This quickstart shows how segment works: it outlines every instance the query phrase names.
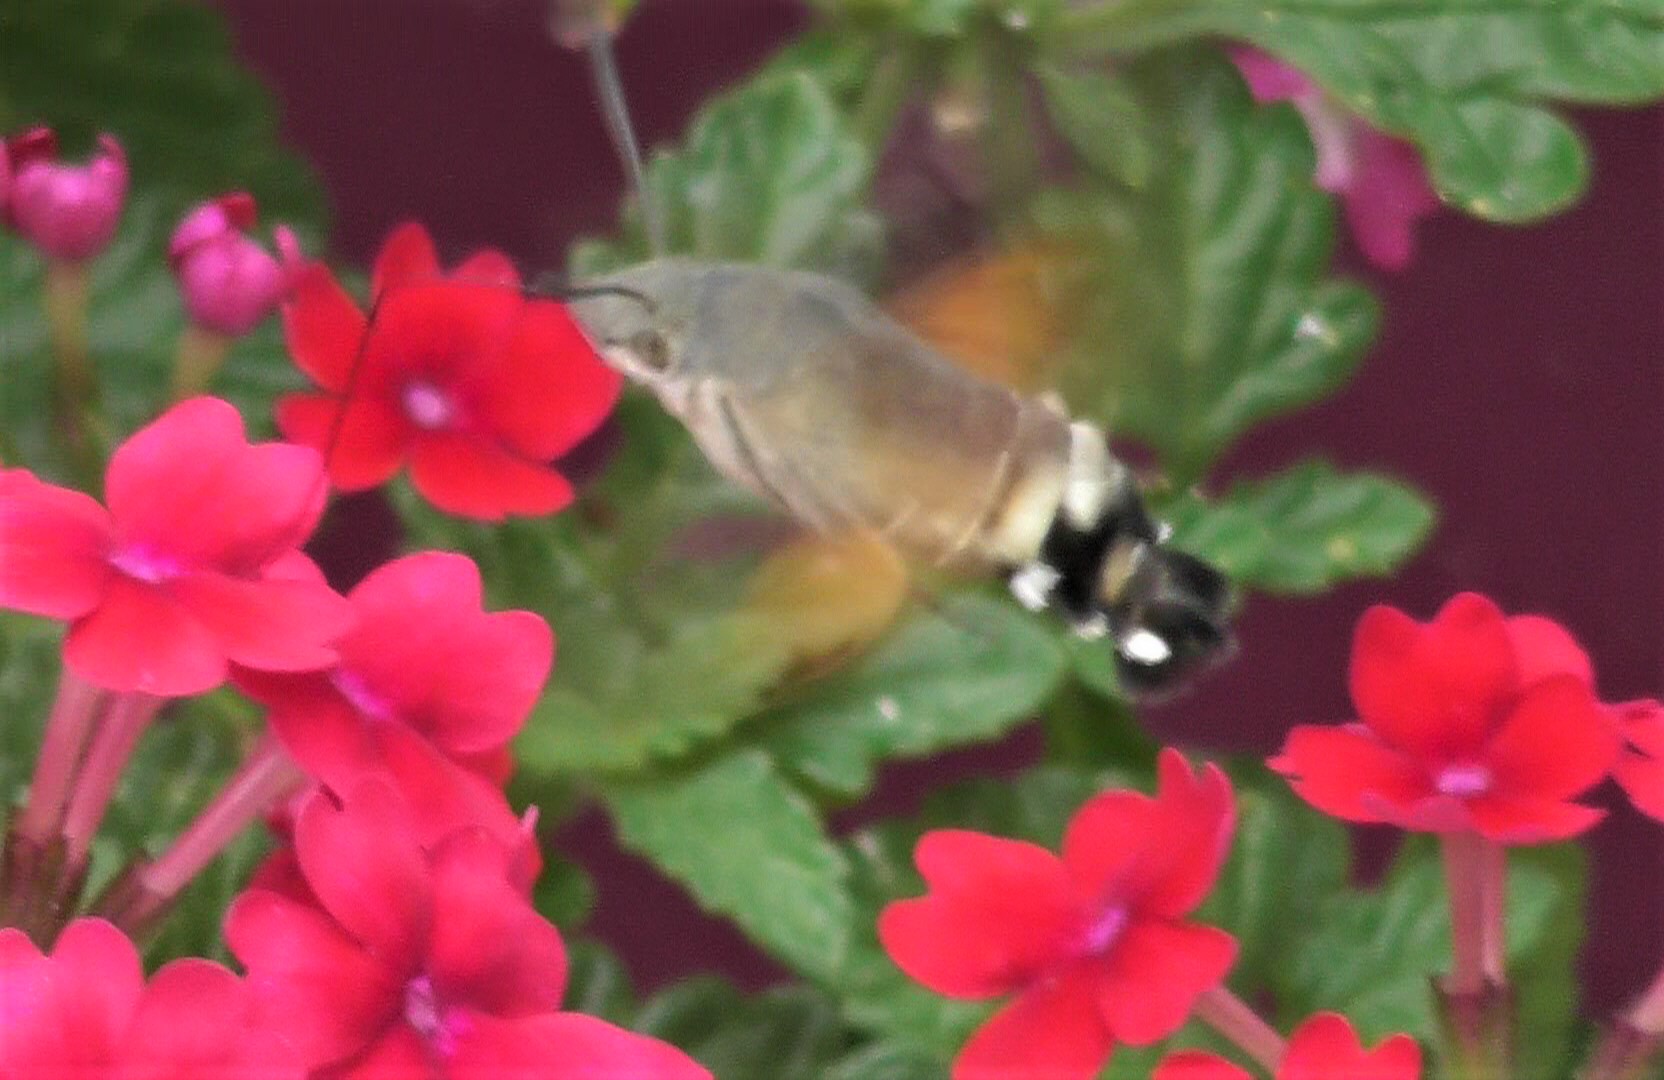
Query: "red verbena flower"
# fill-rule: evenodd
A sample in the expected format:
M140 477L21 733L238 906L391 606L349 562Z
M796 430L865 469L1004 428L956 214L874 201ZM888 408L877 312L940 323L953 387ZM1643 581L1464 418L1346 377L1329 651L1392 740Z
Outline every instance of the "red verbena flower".
M197 398L177 405L115 450L106 474L107 509L82 493L29 478L5 484L0 496L0 606L70 622L64 659L79 676L106 689L172 696L200 693L223 683L231 661L255 670L290 671L323 668L336 660L331 644L347 626L351 612L298 547L316 526L326 496L317 455L309 449L281 444L248 444L237 410L216 398Z
M1386 1039L1373 1050L1366 1051L1346 1017L1333 1013L1319 1013L1308 1019L1293 1034L1275 1072L1275 1080L1419 1080L1421 1073L1420 1047L1409 1035L1399 1034ZM1185 1051L1165 1057L1152 1075L1152 1080L1253 1080L1249 1071L1207 1052Z
M1537 843L1568 838L1594 826L1603 812L1569 801L1604 778L1617 761L1620 745L1617 721L1595 698L1588 658L1563 627L1536 615L1508 618L1486 597L1466 592L1450 600L1430 623L1420 624L1396 609L1378 605L1364 614L1355 631L1350 672L1351 696L1362 722L1339 726L1297 726L1270 765L1289 779L1295 791L1318 809L1348 821L1389 823L1408 829L1445 833L1471 830L1499 844Z
M1258 102L1291 102L1305 120L1317 155L1315 181L1321 189L1342 196L1350 230L1370 263L1392 271L1405 268L1412 257L1416 222L1442 205L1428 181L1417 151L1411 144L1378 131L1338 104L1300 71L1255 48L1232 48L1230 55Z
M478 762L492 762L521 728L549 675L555 642L545 620L527 611L484 612L480 574L471 559L452 553L428 552L397 559L369 574L348 596L356 621L335 645L340 661L330 668L293 675L237 671L237 686L268 707L268 721L292 757L312 776L338 792L349 789L357 776L368 770L387 770L423 820L442 830L466 822L482 824L506 839L520 827L501 792L501 777L479 774Z
M326 392L285 396L278 404L277 421L287 438L328 452L330 477L342 490L361 490L387 481L408 461L415 490L446 512L494 521L510 514L546 514L562 508L573 498L569 482L545 463L573 447L606 418L620 390L621 376L603 364L564 307L551 301L526 299L512 264L496 251L481 252L442 276L431 241L419 225L408 224L393 231L375 261L373 326L327 270L318 264L303 271L284 307L285 334L295 363Z
M9 1080L129 1080L166 1077L170 1080L211 1080L231 1076L252 1080L300 1080L305 1075L298 1062L251 1024L250 1000L243 982L224 967L193 957L167 963L146 985L136 948L120 931L105 921L81 918L64 930L50 954L43 956L20 930L0 927L0 1075Z
M264 1021L313 1069L363 1080L404 1080L411 1076L484 1079L511 1074L580 1078L637 1076L689 1080L710 1075L674 1048L583 1015L558 1011L568 972L564 947L556 928L540 917L509 873L512 854L480 828L459 830L430 848L421 845L410 810L390 785L368 779L338 802L326 792L313 796L294 822L294 854L311 900L255 888L238 897L227 916L226 934L231 950L248 969L248 983Z
M41 126L8 140L7 153L10 169L9 193L0 202L7 222L49 258L67 262L79 262L100 253L114 236L128 190L128 168L120 143L110 134L98 136L98 153L85 165L66 165L57 159L57 140L53 130Z
M1147 1046L1181 1027L1198 996L1220 983L1235 957L1236 942L1224 931L1184 921L1209 891L1225 856L1235 816L1230 787L1223 773L1210 764L1194 775L1177 750L1161 754L1157 797L1122 791L1105 792L1083 805L1067 827L1061 858L1034 844L961 830L932 831L920 839L914 857L930 891L926 896L888 904L878 922L879 937L892 960L913 979L949 997L975 999L1015 993L1017 997L976 1032L953 1063L955 1080L1039 1075L1058 1080L1096 1076L1117 1042Z
M256 204L246 192L234 192L194 207L177 225L169 244L169 264L179 284L185 310L194 324L230 338L247 334L277 307L303 263L298 242L290 229L278 225L273 234L278 253L276 258L248 235L256 220Z
M1620 725L1626 746L1613 770L1613 776L1639 811L1664 822L1664 703L1651 699L1640 699L1608 707Z

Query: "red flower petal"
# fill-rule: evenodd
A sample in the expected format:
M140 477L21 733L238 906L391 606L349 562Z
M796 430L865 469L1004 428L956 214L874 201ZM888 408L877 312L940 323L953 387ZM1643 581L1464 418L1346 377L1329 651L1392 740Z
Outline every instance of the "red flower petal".
M1378 822L1381 804L1400 806L1415 803L1432 793L1429 782L1422 770L1398 751L1382 744L1369 729L1357 724L1340 727L1300 725L1290 731L1281 754L1269 760L1268 766L1288 778L1294 791L1317 809L1343 820L1358 822Z
M1620 727L1626 742L1637 751L1652 757L1664 758L1664 704L1654 699L1637 699L1607 707Z
M480 829L467 829L448 838L433 855L435 917L426 964L440 1000L493 1015L512 1017L557 1010L565 989L567 966L564 946L556 928L541 917L509 880L510 852Z
M491 370L514 331L526 303L516 290L436 281L408 285L386 296L378 308L369 367L375 372L375 382L364 384L366 389L384 386L398 392L411 378L419 378L471 401L475 380Z
M1496 793L1512 796L1557 800L1576 795L1594 786L1613 768L1621 749L1621 737L1616 720L1595 699L1587 683L1565 673L1540 682L1527 691L1494 736L1484 757L1491 771Z
M432 744L413 731L398 724L381 724L370 727L374 754L412 810L423 846L431 847L446 836L468 826L482 827L494 840L511 851L526 842L525 831L500 788L446 757ZM529 853L536 860L541 860L534 843ZM340 782L325 776L326 782L338 787ZM535 867L529 877L537 876Z
M1230 934L1212 927L1138 920L1128 925L1100 963L1091 965L1097 976L1095 993L1100 1013L1115 1039L1134 1045L1148 1045L1168 1036L1184 1024L1200 994L1220 984L1235 958L1238 944Z
M1572 803L1538 798L1491 795L1469 801L1467 808L1475 830L1488 839L1501 844L1541 844L1568 839L1587 831L1605 817L1605 811Z
M530 515L550 514L570 504L574 494L568 481L554 470L529 462L497 447L464 437L431 435L416 441L411 457L412 480L416 490L442 511L493 522L509 514Z
M435 1063L434 1047L412 1028L403 1023L396 1023L386 1028L364 1055L356 1059L351 1066L338 1074L332 1070L326 1074L330 1080L432 1080L436 1077L450 1078L455 1075L448 1067L438 1068Z
M262 698L271 704L267 721L285 749L308 774L336 790L349 787L351 778L377 767L380 762L379 750L360 714L319 676L299 676L293 689L274 704L272 694ZM247 676L239 675L238 684L246 689L251 682Z
M342 408L339 399L320 395L290 394L277 401L274 421L285 438L324 454L324 463L331 482L342 491L361 491L384 483L397 472L414 432L404 414L383 399L355 394L344 418L338 418Z
M327 495L319 481L322 463L312 449L280 444L251 445L245 440L241 417L231 405L213 397L185 400L129 439L112 456L107 478L107 499L120 545L194 569L216 569L243 575L254 573L278 555L302 542L315 526Z
M449 279L460 283L497 285L517 290L522 286L518 270L511 259L496 249L484 249L463 260L447 275Z
M0 494L0 607L63 620L81 616L96 606L112 571L107 561L110 545L111 523L105 510L85 494L31 480L27 483L13 484Z
M918 843L914 858L931 891L926 897L890 903L877 920L879 937L891 959L909 976L939 993L962 998L986 997L1016 989L1057 960L1081 924L1070 880L1059 858L1037 845L960 830L940 830L926 833Z
M541 300L528 304L478 403L488 426L512 449L532 460L547 461L569 450L601 424L615 404L622 386L622 376L604 363L563 306Z
M1163 918L1178 918L1195 909L1210 890L1226 857L1235 820L1230 784L1218 767L1207 763L1195 775L1179 751L1167 747L1158 759L1159 785L1155 805L1156 813L1145 855L1126 885L1126 896L1140 913Z
M1249 1072L1222 1058L1206 1052L1190 1050L1169 1055L1160 1062L1151 1076L1151 1080L1254 1080Z
M1624 790L1637 810L1657 820L1664 821L1664 760L1625 751L1613 769L1614 778Z
M432 240L424 227L418 222L405 222L394 228L383 242L374 264L372 275L372 295L381 299L388 290L436 278L440 275L440 265Z
M1155 838L1158 810L1154 799L1136 792L1116 790L1101 793L1088 800L1070 819L1062 844L1062 860L1082 899L1092 903L1112 894L1117 898L1124 898L1123 885L1148 848L1159 842Z
M320 911L269 891L250 889L234 900L224 921L228 948L249 971L247 982L263 1024L280 1033L308 1067L337 1062L360 1053L396 1021L403 1006L403 985L409 973L391 970L367 953Z
M1334 1013L1319 1013L1305 1021L1292 1035L1277 1072L1277 1080L1331 1080L1340 1076L1354 1080L1416 1080L1420 1073L1420 1050L1415 1040L1406 1035L1395 1035L1383 1041L1374 1051L1366 1052L1350 1024L1344 1017Z
M139 691L160 696L186 696L205 692L223 683L227 672L226 655L214 634L159 589L115 574L98 609L72 626L65 640L65 662L82 678L104 688L124 692Z
M308 671L333 666L338 658L332 644L351 625L352 613L349 604L326 585L289 581L246 581L215 573L194 573L176 580L167 588L175 601L215 635L229 659L250 668L273 671Z
M1592 687L1594 682L1592 665L1586 653L1566 629L1550 619L1540 616L1526 615L1507 618L1506 628L1515 650L1521 677L1521 686L1528 687L1553 675L1568 674L1575 676L1584 684Z
M1352 697L1363 721L1387 743L1423 760L1445 761L1476 758L1502 707L1519 686L1519 672L1502 614L1490 600L1468 592L1451 599L1426 627L1393 608L1379 606L1366 611L1355 630L1350 677Z
M432 888L409 810L397 792L382 779L367 779L342 796L339 806L325 794L314 795L296 820L294 846L306 879L327 912L390 969L414 969L433 921Z
M1027 990L978 1029L956 1057L951 1072L952 1080L1013 1080L1020 1077L1053 1080L1091 1080L1111 1057L1113 1039L1094 1005L1091 981L1077 971Z
M144 987L143 973L136 948L119 929L99 918L81 918L70 924L59 937L50 954L51 963L67 992L64 1001L67 1006L57 1018L66 1045L80 1060L109 1061L118 1042L124 1035Z
M141 996L120 1055L122 1080L216 1080L231 1075L243 1075L244 1048L249 1036L249 1003L242 980L221 966L195 957L170 962L155 975ZM278 1062L260 1061L259 1080L272 1080L285 1075L298 1079L302 1074L298 1066L285 1070Z
M282 318L286 342L291 356L298 368L320 387L336 393L344 392L365 345L366 318L323 263L312 263L299 272L282 307Z
M452 1080L499 1080L509 1076L557 1077L561 1080L621 1080L635 1078L658 1080L711 1080L711 1073L680 1051L665 1043L614 1026L590 1016L568 1012L505 1020L487 1016L469 1017L469 1033L460 1039L455 1057L449 1062L446 1075Z

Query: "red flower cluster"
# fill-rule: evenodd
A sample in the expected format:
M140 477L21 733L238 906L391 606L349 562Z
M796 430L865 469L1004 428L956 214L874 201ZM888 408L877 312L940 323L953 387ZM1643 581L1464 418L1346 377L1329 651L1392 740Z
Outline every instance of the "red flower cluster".
M420 815L425 838L468 824L482 825L506 842L520 829L500 789L510 767L507 744L519 730L549 676L554 640L545 621L528 611L483 612L481 579L473 562L460 555L434 552L403 557L374 571L348 595L356 622L336 644L340 662L330 668L295 675L237 671L237 686L268 707L268 720L287 751L315 779L335 791L347 791L362 773L379 769L389 775Z
M19 470L9 475L0 505L0 606L70 622L64 659L81 678L108 689L171 696L201 693L223 683L231 662L260 671L293 671L323 668L336 660L331 644L345 629L351 612L299 548L318 522L325 496L318 455L298 446L247 443L239 414L224 401L199 397L176 406L117 449L106 473L107 510L85 494L35 480Z
M287 438L327 453L330 478L343 490L360 490L386 482L408 461L415 489L444 511L493 521L509 514L547 514L569 503L571 485L545 463L573 447L605 419L618 395L622 377L604 365L563 307L551 301L525 299L514 267L498 252L482 251L443 276L432 244L422 227L410 223L392 232L376 260L373 278L373 326L323 265L310 266L300 275L283 309L287 339L294 360L326 393L289 395L278 403L277 422Z
M1356 628L1351 663L1351 695L1362 723L1295 727L1271 767L1289 777L1295 791L1317 808L1347 821L1391 823L1403 828L1444 833L1472 831L1501 844L1537 843L1570 838L1597 823L1603 812L1568 801L1604 779L1618 761L1620 738L1616 715L1596 700L1588 657L1564 629L1541 616L1506 617L1488 598L1463 593L1449 601L1430 624L1419 624L1398 610L1380 605L1367 611Z
M1181 1027L1199 995L1220 983L1236 955L1235 940L1221 930L1184 921L1207 894L1222 864L1235 819L1229 780L1212 764L1195 774L1176 750L1161 754L1157 797L1122 791L1104 793L1085 804L1068 825L1061 858L1034 844L959 830L933 831L921 838L914 855L930 894L890 904L879 917L878 934L891 959L912 978L947 996L975 999L1013 993L1018 997L974 1034L953 1063L955 1080L1027 1076L1061 1079L1095 1077L1117 1043L1152 1044Z
M672 1047L580 1014L559 1011L568 970L559 932L533 910L515 867L517 853L481 828L462 828L427 844L408 805L390 786L371 778L338 800L323 791L309 798L294 823L294 859L300 876L282 889L254 887L235 900L227 919L227 942L249 971L248 982L261 1021L311 1069L357 1080L405 1080L410 1077L487 1078L515 1075L557 1078L650 1077L666 1080L708 1079L709 1073Z
M212 1080L229 1076L258 1080L301 1080L307 1073L266 1027L255 1023L246 984L231 972L209 961L189 958L166 964L146 985L137 950L122 932L102 920L83 918L63 931L50 955L42 955L21 931L0 927L0 1075L9 1080L125 1080L143 1077L166 1077L170 1080Z
M1319 1013L1302 1024L1292 1035L1277 1068L1274 1080L1420 1080L1421 1056L1418 1044L1406 1034L1394 1035L1369 1052L1364 1049L1355 1031L1344 1017L1334 1013ZM1154 1073L1151 1080L1253 1080L1247 1071L1215 1055L1197 1051L1187 1051L1165 1057Z

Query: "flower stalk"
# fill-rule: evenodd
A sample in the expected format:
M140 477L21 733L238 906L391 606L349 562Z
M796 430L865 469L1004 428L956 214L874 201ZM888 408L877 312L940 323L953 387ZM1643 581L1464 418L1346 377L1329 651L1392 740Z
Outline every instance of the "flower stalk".
M1503 966L1504 949L1502 920L1504 859L1500 847L1473 831L1446 832L1441 838L1451 913L1453 960L1451 971L1434 985L1452 1076L1468 1080L1501 1080L1511 1074L1512 1004Z
M1246 1003L1222 984L1205 992L1197 1000L1195 1011L1196 1016L1233 1043L1266 1070L1274 1072L1286 1052L1287 1044L1283 1037Z
M250 825L306 785L307 778L269 731L256 743L233 776L162 855L155 859L135 858L92 905L92 913L104 917L136 939L149 931L170 909L186 885Z
M232 339L214 330L194 324L187 325L181 334L176 348L172 379L172 399L177 402L195 396L208 388L214 376L223 365L232 344Z

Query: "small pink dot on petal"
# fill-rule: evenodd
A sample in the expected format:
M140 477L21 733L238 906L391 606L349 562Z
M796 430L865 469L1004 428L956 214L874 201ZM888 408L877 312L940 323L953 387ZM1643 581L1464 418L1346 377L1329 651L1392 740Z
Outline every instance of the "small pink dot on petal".
M1442 794L1457 798L1464 798L1482 795L1490 789L1493 779L1489 768L1481 764L1451 765L1440 771L1435 780L1435 788Z
M424 381L415 381L405 387L402 396L403 410L414 425L425 430L439 430L450 426L454 422L456 411L454 403L448 394L431 383Z

